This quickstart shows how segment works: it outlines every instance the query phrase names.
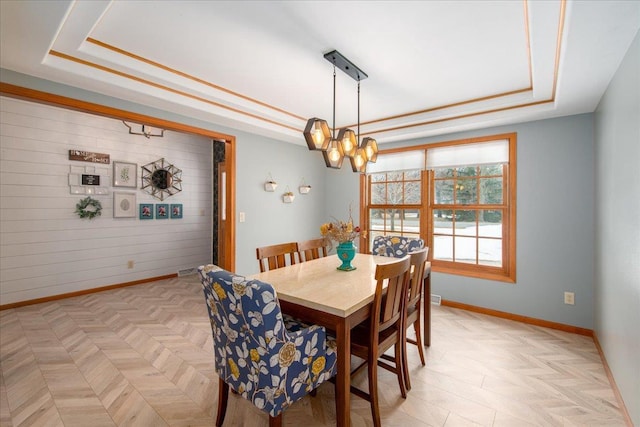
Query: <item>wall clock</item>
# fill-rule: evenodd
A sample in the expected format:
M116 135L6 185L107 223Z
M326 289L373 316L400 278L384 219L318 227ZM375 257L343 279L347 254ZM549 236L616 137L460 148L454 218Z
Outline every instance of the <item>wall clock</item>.
M178 193L182 190L182 182L181 175L182 171L166 161L163 157L161 159L143 166L142 167L142 185L141 189L162 201L166 198Z

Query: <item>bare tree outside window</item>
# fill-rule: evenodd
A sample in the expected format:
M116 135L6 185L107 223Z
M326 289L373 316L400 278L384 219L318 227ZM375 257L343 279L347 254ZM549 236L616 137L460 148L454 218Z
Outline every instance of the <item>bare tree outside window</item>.
M379 173L370 175L370 198L371 202L369 206L369 246L377 235L391 235L419 237L420 233L420 213L422 209L421 191L422 187L420 170Z

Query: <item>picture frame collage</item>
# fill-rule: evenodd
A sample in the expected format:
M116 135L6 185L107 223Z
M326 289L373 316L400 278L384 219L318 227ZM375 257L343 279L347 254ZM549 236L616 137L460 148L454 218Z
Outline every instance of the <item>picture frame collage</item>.
M120 161L112 161L112 176L108 177L107 172L101 170L102 180L96 175L91 175L95 182L90 184L95 187L95 183L104 185L110 180L113 187L113 218L136 218L137 215L140 220L157 219L183 219L183 206L180 202L175 204L161 203L143 203L137 204L137 196L136 192L138 185L138 167L136 163ZM71 185L79 185L81 174L90 173L99 173L96 168L80 168L72 166L69 181ZM108 194L108 192L93 191L93 187L86 187L90 190L83 190L82 194ZM74 191L75 187L71 186L71 194L80 194L78 190ZM136 204L139 208L136 216ZM83 180L86 175L82 175Z
M161 203L157 204L149 203L141 203L139 206L139 220L150 220L155 219L159 220L166 219L183 219L183 204L173 204Z

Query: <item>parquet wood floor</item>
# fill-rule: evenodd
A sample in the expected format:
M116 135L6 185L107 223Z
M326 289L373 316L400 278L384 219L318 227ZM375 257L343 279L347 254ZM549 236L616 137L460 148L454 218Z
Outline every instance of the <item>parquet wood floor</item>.
M217 380L213 365L211 330L197 276L187 276L14 309L0 311L0 427L16 426L214 426L217 395ZM406 400L401 398L395 376L380 369L381 416L384 426L577 426L590 425L623 426L624 422L592 338L515 322L451 308L434 306L432 345L426 352L427 366L421 367L416 348L409 346L412 387ZM303 399L284 413L284 425L309 427L335 425L333 385L324 383L316 396ZM267 416L239 397L231 394L225 426L267 426ZM368 403L352 395L352 424L357 427L372 425ZM355 382L366 388L366 369Z

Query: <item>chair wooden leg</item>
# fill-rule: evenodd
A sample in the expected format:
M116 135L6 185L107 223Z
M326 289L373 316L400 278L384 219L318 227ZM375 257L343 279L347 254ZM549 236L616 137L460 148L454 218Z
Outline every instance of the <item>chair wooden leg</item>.
M416 340L419 352L421 363L424 367L426 365L425 360L425 358L423 348L422 340L421 335L422 337L420 322L420 316L417 317L419 318L415 321L414 326L414 327L416 334Z
M379 409L378 397L377 376L377 366L376 359L375 355L370 354L369 358L368 369L368 373L369 393L371 410L374 427L380 427L381 423Z
M281 427L282 425L282 421L283 413L281 412L278 416L274 417L269 416L269 427Z
M221 427L223 423L226 413L229 392L229 388L228 384L224 382L220 377L219 379L218 404L216 420L216 426Z
M409 374L406 371L406 342L402 337L395 345L394 352L395 350L395 358L396 372L402 397L405 398L407 397L407 388L405 384L405 376Z
M406 329L405 327L404 335L402 339L402 371L404 379L404 383L407 391L411 390L411 385L409 375L408 364L408 360L407 353L408 355L407 346Z

